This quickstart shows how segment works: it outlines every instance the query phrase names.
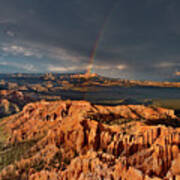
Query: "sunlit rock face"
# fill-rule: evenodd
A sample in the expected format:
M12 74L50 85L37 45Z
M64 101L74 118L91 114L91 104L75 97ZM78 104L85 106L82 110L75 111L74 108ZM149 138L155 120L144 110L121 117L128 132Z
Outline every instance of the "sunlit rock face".
M76 74L69 76L72 78L77 78L75 79L81 78L88 79L96 77L99 77L98 74L94 73L86 72L88 73L80 74Z
M0 117L3 117L14 114L18 112L22 109L24 105L35 100L31 97L23 94L21 91L11 90L0 90Z
M12 103L6 99L0 99L0 118L3 117L16 113L20 111L19 107L15 104L13 103Z
M175 72L176 77L177 76L180 76L180 72Z
M32 101L33 99L29 97L24 95L22 92L13 90L0 90L0 117L8 116L9 115L19 112L22 107L27 103Z
M29 96L26 95L25 96L23 92L14 90L0 90L0 99L6 99L11 102L15 104L20 107L22 107L29 102L33 101L33 98Z
M26 105L21 112L4 120L2 123L7 125L5 127L9 135L7 141L7 145L17 144L26 141L36 140L36 142L31 148L27 150L26 156L8 166L1 171L0 176L2 178L14 175L14 179L22 178L26 178L34 180L39 179L51 179L55 180L72 179L116 179L135 179L139 180L179 178L179 173L180 153L179 149L180 145L180 136L179 119L174 115L174 111L166 109L153 107L149 107L141 105L113 106L105 106L93 105L85 101L58 101L52 102L40 101L42 102L33 103Z

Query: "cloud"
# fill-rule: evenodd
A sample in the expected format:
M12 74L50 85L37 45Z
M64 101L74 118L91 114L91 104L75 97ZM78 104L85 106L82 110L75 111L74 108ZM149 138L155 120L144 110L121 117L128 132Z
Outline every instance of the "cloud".
M81 55L76 52L66 49L59 47L55 47L50 45L30 42L23 42L20 44L15 43L9 44L11 43L2 45L1 50L8 55L13 55L18 56L16 55L27 57L35 57L41 59L39 67L43 67L44 72L45 70L53 72L76 72L85 71L89 68L91 68L96 71L97 70L115 70L115 69L119 70L123 70L127 69L128 66L124 64L113 64L109 63L105 64L102 60L98 60L93 64L88 64L89 60L89 57ZM32 69L33 73L34 72L34 68L24 66L23 68L29 71ZM101 64L96 64L96 62L101 62ZM51 60L51 64L48 63L49 60ZM44 59L48 59L45 63ZM10 64L14 66L16 65L14 64Z
M65 61L77 62L81 62L87 60L87 57L81 55L77 53L73 52L70 50L59 47L48 47L47 52L46 50L46 55L51 58L53 59Z
M35 66L31 64L27 63L18 63L14 62L0 61L0 65L5 66L10 66L20 69L22 69L29 72L37 72L37 70Z
M79 69L84 69L88 66L89 56L96 40L99 40L93 67L96 72L100 71L109 76L109 72L117 78L120 74L133 74L131 78L136 77L140 79L153 77L158 78L166 76L173 73L180 68L179 59L173 58L180 55L178 48L180 44L179 33L179 23L180 13L179 9L180 1L167 1L159 0L162 6L151 0L150 4L145 1L131 2L130 0L117 2L117 6L112 12L105 23L106 17L109 12L114 1L102 0L89 0L85 1L81 0L72 0L64 1L54 0L52 4L50 0L43 3L40 1L33 2L21 0L6 0L1 2L0 11L0 23L1 27L0 34L2 36L0 44L0 50L1 56L11 57L15 61L25 62L30 59L32 64L36 64L37 68L44 72L48 69L48 64L52 64L51 70L62 71L75 71ZM170 12L168 7L174 5ZM103 32L101 36L98 36L100 31ZM6 68L8 72L12 70ZM160 70L163 74L159 75Z
M0 19L0 24L4 24L15 23L15 20L13 19Z
M13 44L15 45L6 44L8 45L3 45L2 50L3 52L14 55L21 55L26 57L33 56L38 57L36 58L41 58L42 56L42 54L36 50L34 49L28 48L30 47L24 47L19 45Z
M13 37L15 36L15 33L11 31L8 30L6 33L8 36Z
M83 66L74 66L68 67L56 66L50 65L47 67L48 71L55 72L72 72L77 71L75 72L85 70L85 67Z
M8 43L4 44L1 46L0 47L2 51L8 54L17 55L21 55L27 57L32 56L38 58L42 58L46 57L48 59L53 61L54 60L58 61L62 63L67 63L67 65L73 64L76 63L85 63L87 62L89 58L86 56L80 54L80 53L67 49L46 44L38 43L33 42L21 41L21 43Z
M121 64L116 67L118 70L123 70L127 69L127 65L121 65Z
M155 67L162 68L170 68L180 66L180 63L174 62L169 62L171 61L167 62L162 62L155 65Z
M97 64L93 65L91 65L93 66L89 65L89 68L93 68L97 69L106 70L110 69L111 67L107 65L102 65L104 64L100 65L95 65Z
M89 64L83 64L80 66L71 66L67 67L66 65L66 67L62 66L48 65L47 69L49 70L47 71L56 72L76 72L85 71L90 68L90 69L97 70L116 70L114 69L120 70L124 70L128 68L127 65L124 65L120 64L116 66L105 65L101 65L93 64L95 65Z
M94 65L89 65L88 64L89 68L93 68L101 70L109 70L114 69L123 70L127 69L127 65L122 64L114 65L108 65L110 64L105 65L101 64L102 65L97 64L99 65L96 64Z
M1 65L5 66L9 64L6 62L0 62L0 66Z

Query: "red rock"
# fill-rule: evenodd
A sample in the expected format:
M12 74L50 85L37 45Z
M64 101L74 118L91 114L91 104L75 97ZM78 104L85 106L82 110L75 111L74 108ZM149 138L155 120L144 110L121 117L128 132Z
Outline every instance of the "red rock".
M174 176L175 175L180 174L180 154L178 154L178 156L173 162L172 160L171 171Z
M20 177L22 171L25 167L29 167L27 174L32 180L39 179L101 179L135 179L140 180L156 178L171 177L179 174L178 167L179 160L180 128L167 127L163 125L149 125L144 122L132 121L140 118L147 119L154 122L164 119L164 121L177 118L172 111L160 108L152 108L140 105L118 106L114 107L106 106L100 106L92 105L88 102L84 101L60 101L52 102L40 101L42 102L33 103L26 105L21 112L6 119L2 123L6 123L6 130L10 133L9 144L18 143L27 140L39 139L35 145L31 148L27 159L22 159L13 165L16 167ZM125 124L108 125L107 122L115 122L123 118L131 118L132 122ZM39 173L32 168L43 160L44 165ZM3 169L1 176L5 173Z

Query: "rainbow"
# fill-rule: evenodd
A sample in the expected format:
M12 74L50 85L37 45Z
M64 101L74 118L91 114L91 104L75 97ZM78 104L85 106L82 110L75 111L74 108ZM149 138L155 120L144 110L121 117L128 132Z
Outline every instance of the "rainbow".
M110 20L113 13L113 11L116 7L118 5L118 1L120 0L115 0L115 1L109 11L107 15L105 15L104 20L101 28L96 39L93 47L91 51L88 65L87 70L87 74L91 74L93 70L93 66L96 55L97 49L102 39L106 29L106 27L109 21Z

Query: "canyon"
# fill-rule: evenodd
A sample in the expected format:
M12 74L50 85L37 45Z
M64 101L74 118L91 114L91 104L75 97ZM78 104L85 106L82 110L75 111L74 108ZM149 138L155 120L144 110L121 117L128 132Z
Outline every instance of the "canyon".
M180 179L180 119L175 114L173 110L157 107L138 105L129 105L109 106L95 105L85 101L73 101L69 100L65 101L40 101L28 104L24 106L22 111L14 115L5 118L0 122L1 132L1 144L3 144L1 148L0 170L0 179L15 179L45 180L51 179L55 180L74 179L85 179L90 180L103 179L126 180L175 179ZM2 159L8 158L2 154L8 154L11 158L11 153L17 155L17 158L12 160L4 164ZM21 147L21 151L14 152Z

